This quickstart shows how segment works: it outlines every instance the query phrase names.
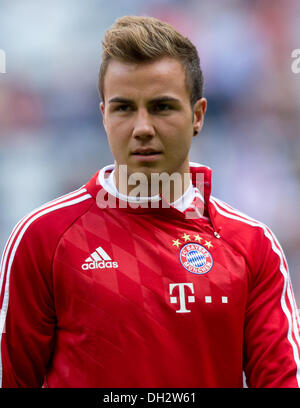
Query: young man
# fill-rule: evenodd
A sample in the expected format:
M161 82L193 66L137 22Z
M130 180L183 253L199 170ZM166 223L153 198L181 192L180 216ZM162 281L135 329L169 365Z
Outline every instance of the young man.
M39 208L20 221L11 234L2 257L0 286L1 322L0 330L1 340L0 378L3 387L109 387L243 387L243 370L249 387L300 387L299 320L285 256L277 240L267 226L244 215L211 195L211 169L188 161L192 138L201 130L207 103L202 94L202 75L196 48L169 25L152 18L140 17L123 17L105 35L99 81L103 121L116 164L103 168L82 188Z

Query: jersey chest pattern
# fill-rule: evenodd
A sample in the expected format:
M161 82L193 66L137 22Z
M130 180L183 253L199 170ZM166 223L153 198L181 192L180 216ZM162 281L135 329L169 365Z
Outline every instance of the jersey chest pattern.
M84 349L84 355L104 367L103 378L110 375L110 367L116 364L122 372L128 373L128 367L138 358L148 364L146 369L169 373L170 368L169 357L170 353L196 371L189 373L192 379L200 369L205 369L207 357L206 346L213 347L216 351L213 358L218 358L220 364L228 365L226 350L235 348L239 366L242 353L236 346L242 344L243 320L246 298L246 266L243 258L233 253L230 247L214 237L213 232L208 225L187 223L184 219L168 219L164 217L151 217L146 214L139 217L131 215L120 217L118 213L110 213L102 216L89 212L78 220L63 236L56 251L53 267L53 280L57 315L58 341L69 341L70 347L76 347L78 356ZM150 365L153 360L160 361L159 365ZM160 374L148 373L153 378ZM225 338L220 345L219 338ZM125 384L121 378L119 384Z
M237 306L241 307L246 299L246 266L242 257L237 256L228 245L215 238L209 227L196 225L154 218L147 215L138 217L128 216L120 219L116 216L99 217L95 214L87 214L66 233L60 244L55 258L56 274L60 292L65 287L67 291L66 298L72 297L93 304L112 316L114 309L120 318L120 310L124 311L127 307L131 308L135 305L140 314L157 316L161 314L173 315L206 313L210 307L217 314L230 314Z

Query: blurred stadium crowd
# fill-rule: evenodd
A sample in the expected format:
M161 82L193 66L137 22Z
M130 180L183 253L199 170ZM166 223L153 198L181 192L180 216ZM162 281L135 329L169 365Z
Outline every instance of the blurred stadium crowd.
M203 131L194 141L191 159L208 165L214 170L213 183L213 194L251 216L269 225L283 246L288 260L298 306L300 305L300 219L299 214L300 188L300 76L291 72L291 51L300 47L300 2L296 0L230 0L226 1L194 0L114 0L112 8L103 0L76 1L66 0L25 0L0 0L0 48L6 51L6 74L0 74L0 249L1 253L12 228L20 218L37 206L81 186L101 167L112 162L98 106L97 78L101 54L101 41L105 31L117 17L124 15L150 15L169 22L193 41L198 48L205 79L205 95L208 100L208 111Z

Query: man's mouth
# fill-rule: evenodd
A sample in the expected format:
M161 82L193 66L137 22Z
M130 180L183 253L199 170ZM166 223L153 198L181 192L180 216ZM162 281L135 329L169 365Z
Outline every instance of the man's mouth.
M134 156L137 160L142 161L153 161L157 160L162 153L160 152L162 151L155 150L151 148L139 148L132 152L132 156Z
M132 154L132 155L145 156L157 155L161 154L161 152L156 150L150 149L139 149L135 150Z

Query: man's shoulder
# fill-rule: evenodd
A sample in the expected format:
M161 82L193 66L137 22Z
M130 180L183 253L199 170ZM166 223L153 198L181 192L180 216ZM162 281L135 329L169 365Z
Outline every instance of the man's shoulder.
M226 202L220 199L210 195L210 202L214 210L214 217L220 221L229 225L239 225L239 228L244 228L247 230L251 230L251 227L255 227L263 229L268 227L264 223L258 220L238 209L232 206Z
M267 243L271 244L277 240L270 228L264 223L254 218L235 208L223 201L215 197L211 196L210 201L215 222L219 230L221 236L237 249L249 255L261 250Z
M35 209L21 219L13 229L4 248L1 266L1 271L9 269L12 264L20 266L24 264L28 268L40 265L44 271L50 266L57 247L61 239L77 221L89 211L96 202L85 185L77 190L48 202Z
M50 241L60 235L72 225L75 221L78 218L86 212L94 202L91 195L88 192L84 185L77 190L48 202L35 209L21 219L12 232L10 237L10 241L14 240L18 241L25 240L33 240L37 242L41 242L44 240Z

